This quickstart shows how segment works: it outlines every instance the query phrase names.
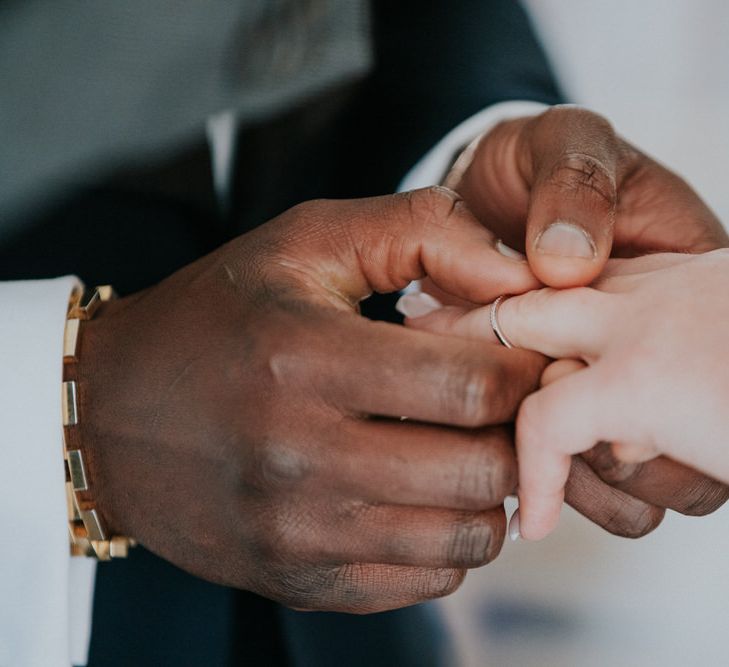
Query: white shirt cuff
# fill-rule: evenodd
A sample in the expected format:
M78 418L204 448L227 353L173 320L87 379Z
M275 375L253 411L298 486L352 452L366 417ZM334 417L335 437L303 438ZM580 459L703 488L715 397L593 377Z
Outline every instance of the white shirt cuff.
M70 558L62 453L61 397L63 333L69 296L78 281L71 276L58 279L0 283L0 311L3 315L0 330L0 450L2 457L3 482L0 486L0 525L4 546L0 556L0 664L68 667L70 663L85 664L87 658L95 562Z

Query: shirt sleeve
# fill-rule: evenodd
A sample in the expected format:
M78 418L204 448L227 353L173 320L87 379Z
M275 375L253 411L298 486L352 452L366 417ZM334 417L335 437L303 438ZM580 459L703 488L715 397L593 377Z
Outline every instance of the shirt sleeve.
M3 535L3 547L0 556L0 665L66 667L70 664L85 664L87 656L95 564L92 559L70 558L62 452L61 396L63 335L69 295L78 281L71 276L52 280L0 282L0 452L2 459L3 480L0 486L0 529Z

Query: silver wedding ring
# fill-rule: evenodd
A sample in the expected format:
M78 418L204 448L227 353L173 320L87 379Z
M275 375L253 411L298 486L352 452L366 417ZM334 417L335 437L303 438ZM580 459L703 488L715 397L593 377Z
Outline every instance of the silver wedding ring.
M508 297L508 295L501 295L490 305L490 321L491 327L498 341L506 348L511 349L514 347L502 330L499 324L498 317L498 311L500 306Z

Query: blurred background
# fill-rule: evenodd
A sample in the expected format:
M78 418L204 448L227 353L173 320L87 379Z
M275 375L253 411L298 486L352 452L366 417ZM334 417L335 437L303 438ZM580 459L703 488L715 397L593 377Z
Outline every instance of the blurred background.
M725 507L711 516L698 519L668 513L660 528L637 542L609 536L566 507L558 531L541 543L507 543L497 562L470 574L461 590L439 604L456 639L454 663L470 667L478 665L559 666L729 664L726 635L729 624L729 588L726 555L729 551L729 508ZM687 179L724 222L729 221L729 189L727 182L729 149L729 48L726 37L729 20L729 4L719 0L612 0L525 0L525 5L567 98L607 115L621 134Z

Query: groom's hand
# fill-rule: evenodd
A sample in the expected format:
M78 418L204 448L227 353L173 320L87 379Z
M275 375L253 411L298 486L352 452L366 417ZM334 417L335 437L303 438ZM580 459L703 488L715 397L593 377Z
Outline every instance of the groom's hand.
M560 105L534 117L504 122L483 137L470 157L462 156L445 182L462 195L478 219L510 246L526 253L532 270L544 284L556 287L587 285L601 273L609 256L632 257L655 252L704 252L729 245L729 238L717 219L686 182L618 136L606 120L588 110Z
M425 275L450 292L470 300L487 301L495 297L494 284L519 292L537 285L528 267L503 258L493 247L493 239L452 192L439 188L359 201L322 201L303 204L186 268L147 291L104 306L98 317L82 326L79 377L81 436L89 461L91 491L110 530L136 537L148 548L181 567L207 579L250 590L298 608L369 612L403 606L453 592L469 569L494 559L506 532L502 499L514 490L516 472L510 432L496 425L513 419L521 399L536 388L545 360L537 354L486 348L480 344L366 320L357 314L358 302L373 291L392 292Z
M618 136L608 122L588 110L566 106L553 108L538 116L504 122L482 138L473 153L459 160L445 182L460 193L479 220L511 247L526 253L531 270L545 284L557 287L588 285L601 274L609 256L633 257L656 252L704 252L729 245L729 238L718 220L686 182ZM569 503L590 518L614 533L637 537L657 527L666 507L688 514L706 514L720 507L729 498L729 488L667 459L629 465L613 459L609 447L601 446L573 462L572 476L566 490Z

